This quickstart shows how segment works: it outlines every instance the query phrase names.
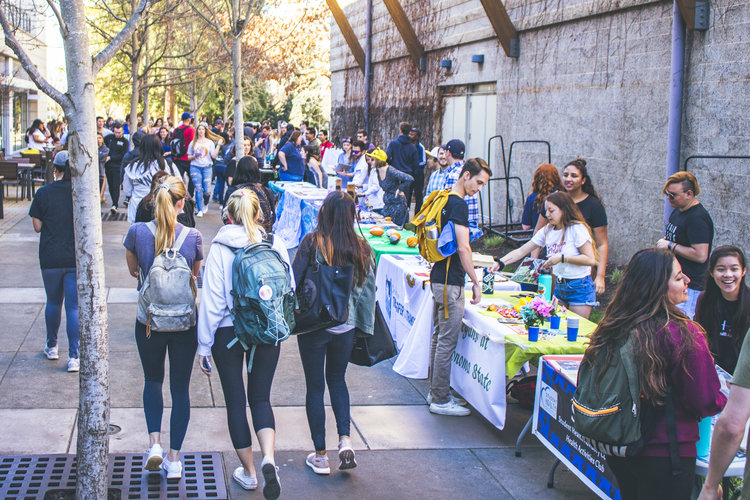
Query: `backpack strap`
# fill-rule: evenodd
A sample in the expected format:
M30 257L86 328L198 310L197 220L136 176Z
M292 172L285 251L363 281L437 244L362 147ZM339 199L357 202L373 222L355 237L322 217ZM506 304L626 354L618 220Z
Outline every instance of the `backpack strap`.
M671 460L672 476L678 476L681 472L681 468L677 435L677 430L674 403L671 386L668 386L665 396L666 416L666 427L669 440L670 462Z
M177 250L178 251L180 250L186 239L190 231L190 228L183 226L183 228L179 235L175 241L172 248Z
M155 238L156 235L156 228L157 230L156 222L153 220L146 223L146 226L150 231Z

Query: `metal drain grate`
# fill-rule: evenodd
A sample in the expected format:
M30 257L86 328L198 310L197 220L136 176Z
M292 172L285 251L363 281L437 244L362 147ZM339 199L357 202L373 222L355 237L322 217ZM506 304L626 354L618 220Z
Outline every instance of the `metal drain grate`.
M186 453L181 455L183 466L183 477L179 480L167 480L164 472L150 472L143 469L145 456L141 454L121 454L111 455L108 471L109 479L109 496L124 499L188 499L192 498L226 500L227 494L221 457L220 453ZM67 498L74 493L76 484L76 457L72 455L30 455L0 457L0 498L7 500L32 500L48 498Z
M102 213L102 222L121 221L127 221L127 210L124 211L113 214L109 211Z

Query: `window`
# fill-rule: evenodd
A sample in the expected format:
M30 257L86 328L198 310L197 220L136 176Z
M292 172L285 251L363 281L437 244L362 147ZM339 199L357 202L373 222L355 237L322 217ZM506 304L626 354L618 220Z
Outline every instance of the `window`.
M13 92L11 99L11 111L12 115L11 120L12 125L11 136L11 151L16 151L27 148L27 144L25 140L25 131L28 126L27 105L27 93Z

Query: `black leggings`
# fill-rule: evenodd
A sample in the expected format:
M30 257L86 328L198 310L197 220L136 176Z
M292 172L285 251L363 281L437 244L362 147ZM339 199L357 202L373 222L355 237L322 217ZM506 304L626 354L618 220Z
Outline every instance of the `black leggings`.
M161 422L163 410L162 385L164 378L164 363L167 350L169 354L170 370L170 391L172 399L172 409L170 419L170 448L176 450L181 449L190 418L190 408L189 387L194 359L197 348L197 332L195 326L185 332L153 332L146 338L146 326L136 320L135 329L135 336L144 374L143 403L147 426L149 433L161 432Z
M240 343L236 342L229 350L226 346L235 338L233 327L222 327L216 331L212 353L218 371L226 404L229 433L235 449L244 449L253 445L246 412L245 397L249 403L255 432L268 428L275 429L275 420L270 401L271 386L280 354L280 345L263 344L257 346L254 355L251 373L247 372L246 353ZM248 382L246 396L243 379L246 372Z
M696 458L680 457L681 474L675 476L672 473L670 457L660 457L640 456L626 458L607 456L607 462L616 477L622 500L690 500L694 483Z

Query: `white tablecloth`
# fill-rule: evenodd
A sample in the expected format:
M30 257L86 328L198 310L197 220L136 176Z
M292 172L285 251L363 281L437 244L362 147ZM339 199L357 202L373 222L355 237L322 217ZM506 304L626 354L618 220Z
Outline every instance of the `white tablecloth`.
M269 184L275 190L283 192L282 196L277 207L277 219L274 225L274 236L282 238L288 248L294 248L298 246L304 235L313 230L317 224L317 216L321 205L329 191L305 182L274 182Z

